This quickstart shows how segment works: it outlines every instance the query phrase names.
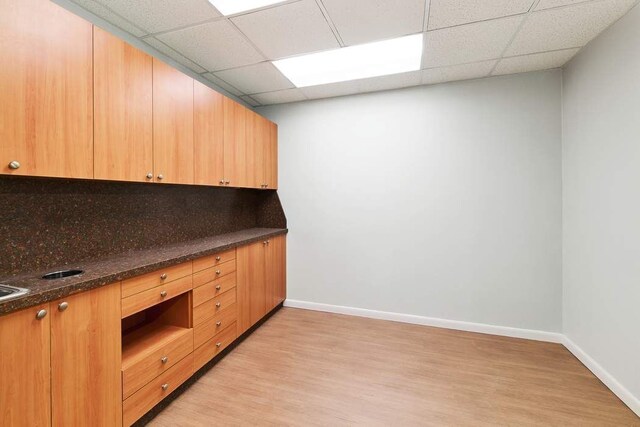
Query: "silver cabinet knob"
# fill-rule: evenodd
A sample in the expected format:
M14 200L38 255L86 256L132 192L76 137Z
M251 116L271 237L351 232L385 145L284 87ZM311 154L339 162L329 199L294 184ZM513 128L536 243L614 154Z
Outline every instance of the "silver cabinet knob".
M221 285L218 285L214 288L219 291L221 289Z
M168 361L168 357L166 356L162 357L161 360L162 364L166 364Z
M169 383L165 383L161 385L162 390L165 391L167 390L169 385L167 384Z
M164 274L161 274L160 278L162 279L160 280L165 280L167 278L167 274L166 273L162 273Z
M220 255L219 257L218 255L215 259L217 260L215 261L220 261L221 259Z
M221 271L220 270L216 270L215 274L218 275L222 274L221 273Z
M161 174L160 174L157 176L158 180L161 180L165 177Z
M266 241L267 245L270 243L270 240L268 240Z
M219 302L218 302L215 304L217 308L221 307L221 303Z
M146 176L147 179L152 179L153 177L153 175L150 171Z
M230 183L231 182L227 180L226 182L225 180L225 185L229 185Z
M264 184L264 188L268 188L268 184Z
M263 241L263 245L266 245L267 243L267 241Z
M223 322L219 321L217 322L216 323L217 328L218 327L222 325L220 324Z
M220 347L222 343L221 342L217 342L216 345L217 349L218 348Z
M163 298L167 296L167 292L168 291L164 290L162 292L161 290L160 296Z
M68 302L61 302L58 306L58 310L62 312L63 311L65 311L68 307L69 306Z
M219 181L220 186L221 185L224 185L225 184L225 180L223 179Z
M47 314L47 310L43 309L40 309L36 314L36 318L37 320L41 320L45 318Z
M21 165L20 162L14 160L9 163L8 167L13 170L19 169Z

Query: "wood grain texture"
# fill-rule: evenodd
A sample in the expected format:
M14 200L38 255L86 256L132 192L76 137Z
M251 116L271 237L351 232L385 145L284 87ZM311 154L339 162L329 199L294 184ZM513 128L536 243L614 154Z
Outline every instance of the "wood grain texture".
M235 248L230 250L197 259L193 261L193 271L194 273L226 262L235 259Z
M236 290L233 288L226 292L193 308L193 324L196 326L203 323L204 321L213 317L235 304L237 301Z
M265 183L265 164L264 160L265 146L268 142L265 132L267 120L253 111L247 111L246 132L247 148L245 160L245 165L248 183L248 186L254 188L262 188Z
M152 57L99 28L95 27L94 34L94 178L99 179L146 182L152 182L154 178L148 179L146 174L153 173L153 152Z
M283 308L224 358L210 371L151 422L151 426L200 425L287 425L338 426L355 425L378 426L518 426L543 425L566 426L639 426L640 420L562 345L317 312Z
M278 189L278 125L266 119L266 123L268 135L266 139L266 143L264 149L264 164L265 162L264 170L265 176L264 180L268 189Z
M249 257L250 253L249 248L249 244L236 248L236 285L237 307L237 332L239 336L251 327L251 315L250 308L251 304L250 293L250 286L249 278L251 265Z
M246 128L247 116L250 111L240 104L230 99L225 97L223 102L224 122L224 170L225 180L229 182L228 186L235 187L250 187L252 183L249 180L247 164L247 155L248 143L246 135Z
M236 287L237 280L235 274L226 275L219 279L214 280L197 287L195 285L196 276L194 273L193 305L195 307L231 289Z
M274 236L268 240L266 256L266 284L265 289L266 307L266 311L270 311L286 299L286 236Z
M251 326L258 321L267 313L266 292L266 259L267 245L262 242L260 242L249 245L249 272L248 277L250 300L250 308L249 306Z
M190 291L192 288L192 276L187 276L181 278L122 299L122 317L124 318L158 304Z
M210 340L206 342L194 350L194 366L195 370L198 370L232 343L237 337L236 323L233 323L221 332L217 334Z
M194 90L193 79L159 60L153 58L153 148L155 183L194 184Z
M194 329L194 337L193 344L196 349L207 341L211 339L229 326L237 320L237 315L236 304L232 304L213 317L205 321L199 325L196 325Z
M0 106L0 173L5 174L81 178L93 178L93 116L92 25L88 22L48 0L0 0L0 62L2 69L0 76L0 92L2 99ZM18 161L21 165L19 169L9 169L8 164L12 161Z
M184 277L192 275L192 262L187 262L138 276L122 281L122 297L125 298L141 292Z
M220 279L228 275L232 275L236 270L236 265L235 258L224 263L221 263L216 266L211 267L197 272L193 274L194 287L202 286L202 285L212 281Z
M0 412L0 426L50 426L51 415L50 364L50 314L41 320L36 320L36 313L42 309L50 311L49 304L43 304L7 315L0 318L0 400L2 408Z
M51 360L52 426L90 425L95 426L119 426L122 421L121 354L120 282L74 295L51 303ZM68 302L68 308L64 311L58 311L58 305L63 302Z
M224 185L219 182L224 181L224 112L223 108L224 96L199 82L194 80L194 174L195 184L214 185Z

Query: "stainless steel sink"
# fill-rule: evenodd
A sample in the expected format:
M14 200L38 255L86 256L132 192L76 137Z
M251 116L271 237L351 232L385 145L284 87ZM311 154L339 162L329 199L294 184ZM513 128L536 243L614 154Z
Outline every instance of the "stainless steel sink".
M28 294L29 290L22 288L15 287L6 285L0 285L0 302L3 301L19 297Z

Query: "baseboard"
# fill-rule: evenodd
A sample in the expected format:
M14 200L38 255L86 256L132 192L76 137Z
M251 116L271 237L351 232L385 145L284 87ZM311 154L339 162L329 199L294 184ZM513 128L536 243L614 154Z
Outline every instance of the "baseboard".
M562 344L636 414L640 416L640 400L636 397L584 351L562 333L507 327L478 323L459 321L413 315L326 304L287 299L284 303L284 307L289 307L385 320L458 330L519 338Z
M458 321L399 313L380 311L358 308L317 303L287 299L284 304L287 307L297 308L341 314L407 323L458 330L527 339L547 342L562 343L564 336L559 333L508 327L462 321Z
M563 336L562 344L599 379L621 400L635 413L640 417L640 400L636 397L606 370L569 338L567 336Z

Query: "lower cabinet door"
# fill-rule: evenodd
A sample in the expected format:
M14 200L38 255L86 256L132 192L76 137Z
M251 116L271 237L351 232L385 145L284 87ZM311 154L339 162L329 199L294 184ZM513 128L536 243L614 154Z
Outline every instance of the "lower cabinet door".
M51 386L52 426L120 426L122 422L121 349L121 303L120 282L71 296L51 303Z
M236 267L237 283L238 323L238 335L242 334L259 320L266 314L266 271L265 267L266 257L266 249L267 245L266 241L250 244L237 249Z
M0 426L49 426L51 417L50 396L50 326L49 303L30 308L0 317Z
M267 312L270 311L285 300L286 296L286 239L285 235L281 235L270 238L267 243L266 260L266 306Z

